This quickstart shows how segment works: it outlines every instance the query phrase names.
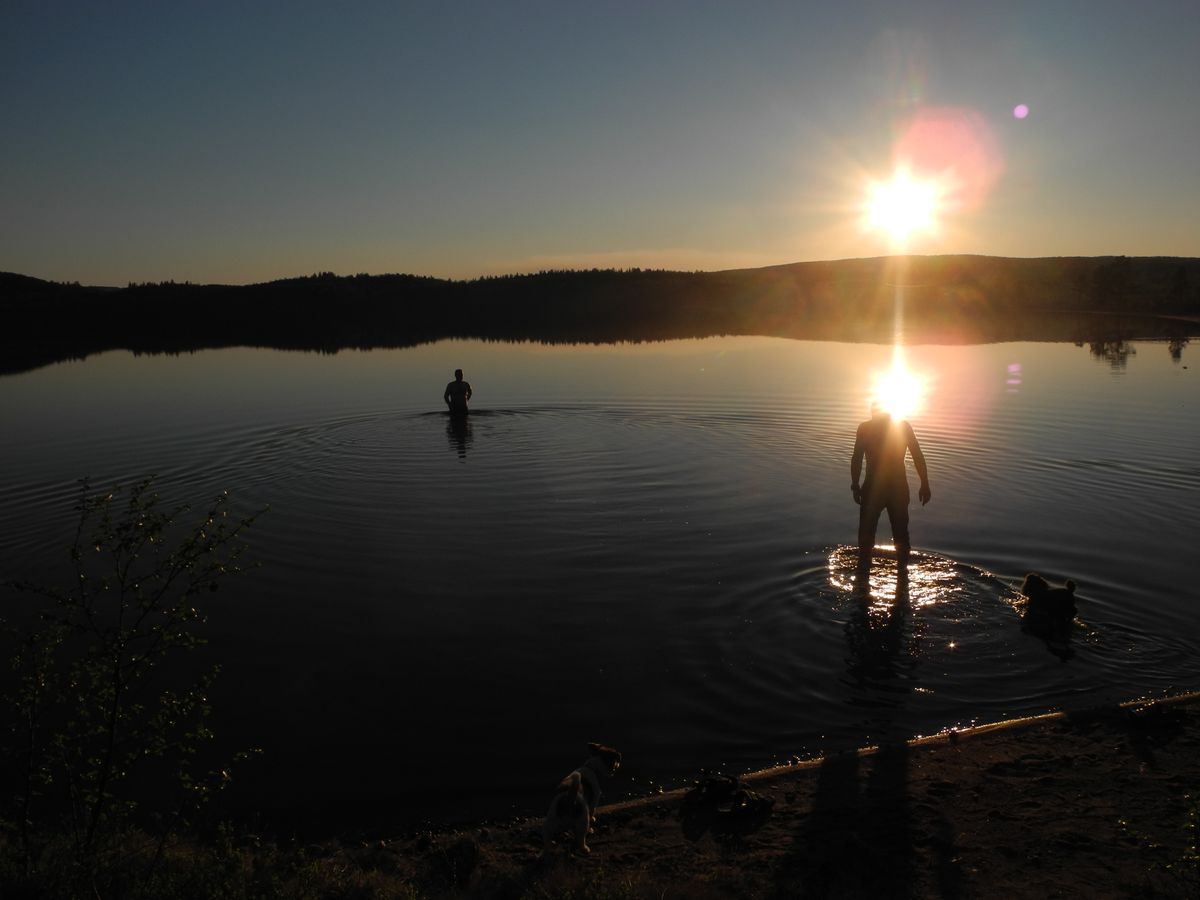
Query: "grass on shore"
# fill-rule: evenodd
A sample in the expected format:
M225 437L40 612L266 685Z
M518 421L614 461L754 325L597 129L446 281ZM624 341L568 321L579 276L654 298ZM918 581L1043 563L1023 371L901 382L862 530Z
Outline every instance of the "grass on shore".
M334 845L286 846L248 836L236 841L223 831L214 843L175 842L155 861L155 840L141 833L128 833L120 850L113 852L86 882L76 876L66 844L45 847L36 872L24 873L11 843L0 839L0 896L10 900L75 900L80 897L179 900L220 897L229 900L448 900L452 898L491 897L536 900L622 900L709 895L699 884L673 888L640 871L626 872L596 860L562 856L543 864L516 866L494 858L481 865L488 851L484 842L472 835L447 835L430 841L420 857L396 850L384 842L356 848ZM728 896L724 891L713 891L711 897Z

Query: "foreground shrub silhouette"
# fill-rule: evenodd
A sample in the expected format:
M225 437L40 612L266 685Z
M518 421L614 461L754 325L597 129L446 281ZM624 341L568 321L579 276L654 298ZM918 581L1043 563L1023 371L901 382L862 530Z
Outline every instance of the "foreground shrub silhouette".
M227 576L241 571L242 534L254 519L231 516L228 496L222 493L190 527L180 521L192 511L185 505L163 512L151 478L127 488L93 494L87 482L81 483L75 539L69 551L71 582L65 589L8 580L3 585L8 671L4 676L2 745L11 782L0 802L0 885L26 896L127 896L146 893L169 841L187 827L192 816L230 779L228 768L202 772L197 753L210 738L208 689L218 669L188 675L185 654L203 642L197 630L204 622L203 598Z

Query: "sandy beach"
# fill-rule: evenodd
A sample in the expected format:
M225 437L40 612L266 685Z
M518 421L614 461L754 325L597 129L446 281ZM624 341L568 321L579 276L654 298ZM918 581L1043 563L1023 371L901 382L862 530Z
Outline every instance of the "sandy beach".
M1197 819L1200 815L1200 695L1193 694L1069 714L1053 714L824 758L745 776L744 787L774 804L761 826L717 841L709 830L693 842L680 825L684 791L603 807L588 857L559 850L540 860L539 820L434 835L424 834L325 852L358 869L361 887L404 884L410 896L515 897L1194 897L1200 895Z

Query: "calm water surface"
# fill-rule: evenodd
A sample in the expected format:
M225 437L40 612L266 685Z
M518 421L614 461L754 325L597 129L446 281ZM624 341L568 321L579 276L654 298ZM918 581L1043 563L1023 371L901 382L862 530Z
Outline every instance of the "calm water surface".
M333 356L242 349L145 358L118 352L0 379L0 573L62 582L78 477L106 486L156 472L166 498L199 502L226 488L244 511L271 504L250 535L258 569L214 596L206 652L224 665L214 700L221 748L263 747L263 758L244 767L234 799L282 824L406 828L422 820L540 813L559 778L582 760L588 739L622 748L627 764L609 799L687 782L702 767L744 771L796 756L1025 714L1200 687L1194 516L1200 494L1200 417L1196 368L1155 342L1131 344L1127 357L1104 359L1076 345L1027 343L909 349L909 363L929 381L924 407L911 418L929 461L934 501L911 516L917 559L906 604L894 601L894 567L880 561L869 605L849 591L856 517L847 468L855 424L865 417L869 377L889 364L888 346L729 338L609 347L446 342L400 351L343 352ZM1066 647L1021 632L1013 586L1030 570L1079 582L1080 620ZM469 425L457 431L440 411L442 387L460 365L476 390Z

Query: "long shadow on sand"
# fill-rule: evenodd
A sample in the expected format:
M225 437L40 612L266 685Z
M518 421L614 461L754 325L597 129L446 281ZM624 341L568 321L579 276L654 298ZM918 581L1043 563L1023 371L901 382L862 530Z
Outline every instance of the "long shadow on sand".
M857 745L878 744L874 752L855 749L827 755L819 770L812 810L777 870L776 889L778 896L831 897L908 897L914 895L914 809L909 793L910 735L896 724L895 710L902 706L913 682L909 676L918 659L913 649L913 624L907 576L896 577L894 568L891 575L895 590L891 604L882 610L864 583L857 589L845 629L847 641L847 674L870 718L863 721ZM941 896L954 897L962 893L962 876L954 860L955 840L950 824L927 807L923 809L936 820L924 823L933 840Z

